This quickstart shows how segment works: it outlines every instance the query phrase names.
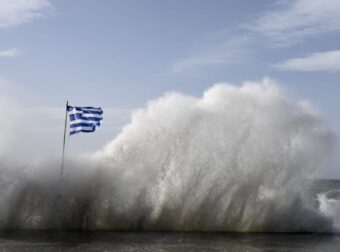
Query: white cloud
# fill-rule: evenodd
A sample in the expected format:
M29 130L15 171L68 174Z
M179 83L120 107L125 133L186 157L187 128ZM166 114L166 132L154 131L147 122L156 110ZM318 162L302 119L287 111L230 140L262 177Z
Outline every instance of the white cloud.
M15 48L10 49L1 51L0 52L0 58L3 57L16 57L21 55L22 53L19 49Z
M248 54L248 50L245 49L245 45L248 41L248 36L243 36L241 37L235 37L224 41L211 44L204 49L199 52L181 60L172 66L172 72L177 73L188 71L196 70L202 67L206 67L208 66L222 64L239 62L243 60L246 56Z
M319 35L340 30L340 0L286 0L284 1L277 2L279 7L275 10L268 11L261 17L258 20L250 29L263 35L268 38L277 45L287 46L301 42L307 37Z
M52 7L48 0L0 0L0 28L4 28L11 27L19 25L30 22L35 19L39 18L44 17L44 12L47 8Z
M252 21L228 30L226 34L222 32L214 43L201 43L206 46L197 50L173 64L171 68L171 73L179 73L198 70L203 68L207 68L223 64L228 64L250 60L251 52L258 51L268 46L268 42L276 46L290 46L302 42L306 39L314 36L318 36L333 32L340 32L340 0L275 0L273 7ZM163 76L160 73L156 76ZM333 68L328 65L328 69Z
M336 50L334 51L322 52L318 53L314 53L305 57L289 59L280 63L275 65L275 67L282 70L295 71L326 71L333 72L340 71L340 50Z

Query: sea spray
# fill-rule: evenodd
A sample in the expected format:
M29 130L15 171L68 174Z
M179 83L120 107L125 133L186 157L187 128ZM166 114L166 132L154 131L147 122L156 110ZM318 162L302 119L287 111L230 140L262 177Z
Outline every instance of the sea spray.
M34 228L41 229L58 228L58 220L63 228L122 230L224 231L259 232L332 232L334 218L326 214L308 193L309 184L332 145L333 134L309 104L291 101L273 80L267 79L257 83L246 83L241 86L218 84L207 90L201 99L172 92L148 103L145 108L136 111L132 116L131 121L114 140L92 156L69 160L68 175L60 189L56 174L37 172L11 190L12 197L1 198L1 206L8 206L2 215L2 228ZM37 165L33 170L58 169L51 161ZM60 190L63 196L62 209L58 200Z
M113 173L117 180L112 185L115 219L122 220L129 220L128 225L141 226L146 229L159 230L255 231L329 231L329 220L315 209L304 194L307 184L312 178L322 159L331 146L332 134L315 112L304 103L292 103L273 81L266 79L259 83L247 83L240 87L223 84L219 84L207 90L201 99L195 98L176 93L169 93L158 99L148 103L145 109L138 111L133 115L131 123L125 127L119 136L97 154L97 158L106 171Z
M317 196L319 203L319 208L322 213L326 216L332 220L334 231L338 233L340 232L340 190L339 190L334 189L327 192L319 193Z

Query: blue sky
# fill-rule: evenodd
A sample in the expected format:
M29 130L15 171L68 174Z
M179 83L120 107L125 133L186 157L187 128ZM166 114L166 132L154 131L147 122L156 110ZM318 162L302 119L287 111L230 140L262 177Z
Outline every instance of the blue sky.
M276 79L295 98L310 101L321 111L326 121L335 131L340 132L339 96L340 92L340 2L336 0L282 0L240 1L222 0L205 1L187 0L180 1L170 0L99 0L0 0L0 91L28 110L28 115L37 117L36 130L44 138L48 138L51 131L55 133L56 144L50 144L49 151L56 151L59 147L59 136L62 126L54 126L63 120L62 108L67 98L72 104L85 105L100 105L107 110L106 124L99 135L75 140L74 151L95 150L114 137L128 120L132 109L142 106L149 100L167 91L174 90L199 97L204 90L215 83L224 81L239 84L247 80L259 80L266 76ZM37 139L37 150L46 150L42 140ZM46 122L46 117L52 120Z

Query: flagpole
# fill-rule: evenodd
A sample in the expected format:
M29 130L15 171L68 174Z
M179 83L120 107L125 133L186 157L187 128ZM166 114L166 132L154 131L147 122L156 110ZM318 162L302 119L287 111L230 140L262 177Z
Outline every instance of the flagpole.
M67 123L68 107L68 102L67 100L66 105L65 117L64 132L63 141L62 158L61 169L60 174L60 178L62 178L64 174L64 158L65 150L66 134Z
M64 132L63 139L62 158L60 174L59 183L58 188L59 186L59 191L57 207L58 207L57 216L57 226L59 230L60 231L61 231L63 227L62 222L63 215L62 212L63 212L62 205L63 189L63 185L64 181L63 182L64 172L64 157L65 151L66 135L67 127L68 107L68 101L66 102L65 115Z

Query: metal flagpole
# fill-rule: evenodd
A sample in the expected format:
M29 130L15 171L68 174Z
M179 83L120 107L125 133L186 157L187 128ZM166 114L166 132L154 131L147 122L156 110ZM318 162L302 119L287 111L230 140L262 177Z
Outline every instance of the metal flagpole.
M65 151L66 135L67 127L68 107L68 100L66 103L65 116L64 133L63 140L62 159L60 174L59 183L59 191L57 207L58 207L57 218L57 226L59 226L59 231L61 231L63 227L62 221L63 215L63 205L62 207L63 201L62 203L63 197L63 190L64 184L63 186L64 180L64 157Z
M65 119L64 130L63 144L62 155L62 160L61 167L60 178L62 178L64 174L64 158L65 150L66 134L67 123L68 109L68 102L67 100L66 105Z

